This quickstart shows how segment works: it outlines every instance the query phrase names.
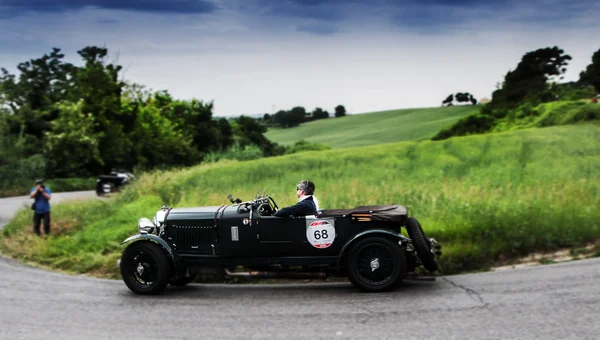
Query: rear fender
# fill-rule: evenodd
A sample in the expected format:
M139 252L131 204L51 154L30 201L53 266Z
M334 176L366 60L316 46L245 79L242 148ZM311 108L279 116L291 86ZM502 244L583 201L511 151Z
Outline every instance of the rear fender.
M394 238L398 240L400 246L404 246L412 241L403 235L399 233L395 233L388 230L380 229L372 229L360 233L356 235L345 244L340 252L338 259L337 266L338 270L342 267L343 263L342 262L350 246L360 239L367 236L382 236L390 238Z
M151 234L139 234L131 236L122 242L121 241L121 245L134 242L143 241L150 241L159 244L168 255L171 260L172 264L175 264L175 256L171 248L166 241L159 237Z

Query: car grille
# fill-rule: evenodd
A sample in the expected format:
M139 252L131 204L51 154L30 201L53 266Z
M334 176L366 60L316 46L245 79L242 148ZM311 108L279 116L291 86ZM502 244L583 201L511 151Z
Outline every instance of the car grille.
M172 225L170 230L178 251L186 251L186 250L212 253L212 248L211 246L214 242L214 227L212 226L176 225Z

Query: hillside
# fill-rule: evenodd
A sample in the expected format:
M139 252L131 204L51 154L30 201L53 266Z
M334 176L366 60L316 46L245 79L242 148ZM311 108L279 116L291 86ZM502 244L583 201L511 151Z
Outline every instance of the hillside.
M531 103L526 103L512 110L494 110L488 105L484 106L481 111L470 115L460 119L453 125L442 130L435 135L431 140L442 140L457 136L462 136L474 134L491 133L530 128L538 128L559 125L579 124L580 123L600 120L600 105L583 100L572 100L568 101L560 101L541 103L534 107Z
M479 110L479 106L470 106L463 106L396 110L352 115L340 118L332 118L306 123L296 128L280 129L271 129L264 135L271 141L284 145L291 145L302 139L328 145L334 148L344 148L397 142L411 140L422 140L430 138L443 128L453 125L459 119Z
M300 179L309 178L316 182L316 195L324 209L391 203L407 205L410 214L418 218L428 234L443 243L442 272L449 273L486 268L496 261L514 258L534 252L567 247L578 247L598 240L600 233L600 182L596 176L600 171L600 127L596 124L582 124L453 138L445 141L404 142L374 146L289 155L244 162L223 162L169 172L157 172L143 175L137 183L127 189L114 200L107 202L94 200L53 207L53 227L56 233L45 240L31 235L31 211L24 209L0 234L0 251L8 256L41 264L50 268L114 278L119 276L115 264L122 250L119 242L137 232L136 223L140 217L152 217L164 202L177 207L227 204L226 196L230 193L243 199L250 199L259 191L268 191L281 207L295 203L294 186Z

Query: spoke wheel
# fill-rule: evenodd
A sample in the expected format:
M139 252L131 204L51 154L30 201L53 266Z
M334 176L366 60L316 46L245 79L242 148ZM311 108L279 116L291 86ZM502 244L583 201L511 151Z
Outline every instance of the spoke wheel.
M138 294L157 294L163 291L168 282L170 271L170 266L166 255L162 249L156 244L149 242L140 241L132 244L124 250L120 263L121 275L126 285L134 292Z
M403 249L396 243L386 238L378 237L370 237L359 241L351 248L347 261L348 277L353 284L362 290L369 291L384 291L394 288L405 275L406 269L406 258Z

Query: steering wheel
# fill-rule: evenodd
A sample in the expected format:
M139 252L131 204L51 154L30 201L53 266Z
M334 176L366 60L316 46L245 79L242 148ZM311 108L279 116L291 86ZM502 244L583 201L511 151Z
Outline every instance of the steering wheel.
M270 216L274 213L274 209L267 203L263 203L258 206L257 211L260 216Z
M270 195L269 197L270 200L273 204L273 210L278 209L279 209L279 208L275 201L274 200Z

